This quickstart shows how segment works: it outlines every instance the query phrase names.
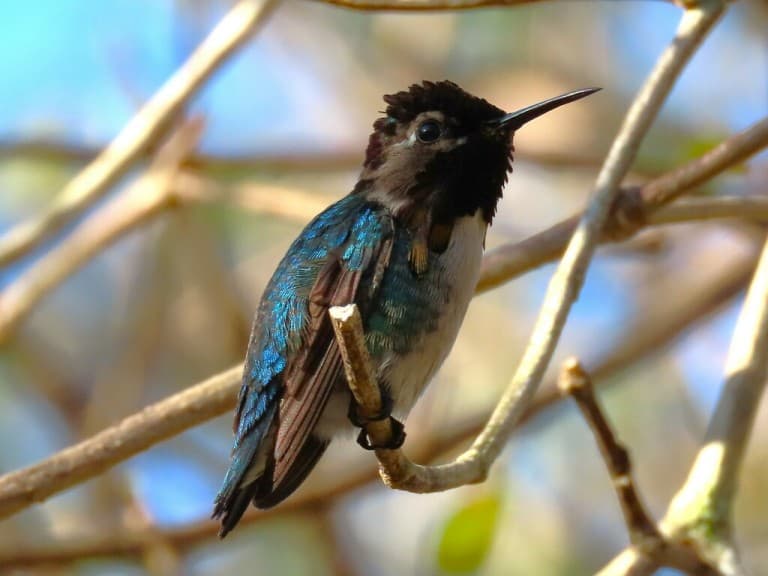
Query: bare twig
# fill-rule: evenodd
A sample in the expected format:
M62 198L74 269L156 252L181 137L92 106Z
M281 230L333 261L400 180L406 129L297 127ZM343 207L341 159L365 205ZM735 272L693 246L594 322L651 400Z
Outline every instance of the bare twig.
M360 11L431 11L464 10L485 7L505 7L540 2L544 0L315 0L322 2ZM678 4L681 0L663 0Z
M644 136L685 64L722 13L724 7L719 3L709 3L702 7L685 11L675 38L661 56L656 66L635 99L613 144L597 180L595 193L567 248L562 260L550 283L532 335L516 372L485 427L470 448L461 454L452 463L431 467L418 466L406 459L399 450L386 452L379 462L386 473L381 476L389 486L416 492L439 491L484 480L490 467L506 444L516 423L525 411L539 384L549 363L571 307L581 288L587 268L598 242L610 210L617 196L621 180L629 169Z
M734 219L760 221L768 220L768 195L764 196L727 196L700 198L679 201L654 211L648 218L648 223L653 225L689 222L705 220L730 218Z
M202 121L191 121L183 124L164 145L150 169L125 192L116 197L80 226L68 237L23 272L0 293L0 341L6 339L24 317L30 312L41 298L99 252L132 229L173 204L173 181L186 154L195 147L202 132Z
M54 235L103 195L126 171L137 158L160 137L194 94L233 52L245 42L275 4L273 0L255 1L243 0L236 4L186 62L165 84L98 157L75 177L61 192L54 203L42 214L17 226L0 239L0 266L6 265L22 257Z
M629 220L630 227L619 238L624 239L641 227L646 218L653 222L655 216L653 211L691 189L694 185L699 185L754 154L768 145L768 118L764 118L750 128L729 138L701 157L652 181L640 188L635 208L636 217ZM503 245L488 252L483 261L481 280L478 284L478 291L483 292L519 275L523 272L555 260L561 255L581 216L577 215L560 222L547 229L520 242ZM615 227L617 218L612 218L610 227Z
M693 464L686 481L672 500L660 527L668 544L676 549L688 549L718 568L716 573L728 576L739 576L745 573L732 542L732 521L734 501L742 462L768 373L768 241L762 255L740 314L732 339L725 370L725 383L701 448ZM600 576L649 575L662 561L636 548L628 548L616 557L600 572Z
M643 315L625 331L628 336L600 361L591 363L591 372L595 378L605 379L661 348L694 323L701 321L738 293L748 280L753 268L753 260L741 257L719 269L713 279L679 290L684 296L678 301L666 301L650 315ZM158 403L145 410L164 413L163 418L154 420L180 432L233 408L239 383L239 366L162 401L165 410ZM0 565L12 566L52 564L85 557L139 554L145 540L142 534L125 533L94 540L65 542L39 550L5 550L0 553ZM333 481L330 485L302 490L276 510L246 513L242 523L258 522L331 500L368 483L376 478L375 471L366 469ZM412 443L413 455L417 460L430 460L477 436L488 416L483 414L447 427L436 440ZM165 530L164 538L176 547L185 548L217 534L218 526L207 520L184 527ZM17 483L27 484L23 474L47 477L47 482L37 482L37 490L50 496L65 489L57 484L59 478L54 472L59 466L59 454L13 475L17 475ZM92 465L90 455L103 459L102 450L89 439L70 449L79 456L71 460L70 473L78 476L79 483L100 473L101 469ZM152 433L152 424L145 421L142 426L126 426L127 419L102 432L99 437L109 439L123 433L121 442L113 445L134 444L134 435L149 434L154 438L152 444L162 441L166 436ZM531 406L518 424L526 423L535 415L559 402L562 397L549 385ZM214 406L211 413L198 411L190 417L186 412L186 396L195 394L196 403ZM2 491L7 484L6 477L0 477L0 511L15 494ZM134 452L127 451L110 458L111 466L132 456ZM32 504L33 500L26 500L24 507Z
M665 531L676 538L693 538L698 542L703 552L727 574L740 573L730 540L732 529L733 504L742 463L768 374L768 241L765 247L744 303L732 338L725 369L725 382L703 443L684 485L672 500L664 522Z
M633 545L638 546L646 546L653 542L658 545L661 541L661 536L645 507L640 497L634 482L630 457L626 448L618 441L595 396L591 378L576 358L571 358L563 364L559 382L559 387L562 393L572 396L593 433L611 477Z
M235 393L240 383L242 367L238 366L217 375L190 389L146 408L83 442L65 450L38 464L0 477L0 519L99 474L121 461L196 424L218 415L232 406Z
M324 173L356 170L362 165L365 141L361 141L344 149L275 153L245 154L222 154L199 152L190 156L187 163L196 169L207 172L226 171L250 172L259 173L272 172L284 174L297 172L302 174L320 172ZM82 163L91 162L102 149L88 145L44 139L0 139L0 158L22 158L39 161ZM525 151L525 161L543 166L562 167L578 169L595 169L600 167L601 158L588 152L570 149L565 151ZM141 160L151 159L152 151L147 149L140 156ZM651 176L642 172L639 176Z

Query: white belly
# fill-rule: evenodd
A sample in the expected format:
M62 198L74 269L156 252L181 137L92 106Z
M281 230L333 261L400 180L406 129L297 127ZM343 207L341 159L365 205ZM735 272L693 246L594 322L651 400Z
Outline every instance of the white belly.
M456 220L448 247L438 260L441 267L439 282L449 290L448 304L439 318L436 330L425 334L407 355L391 358L383 363L379 369L381 377L389 383L395 404L395 412L402 416L406 415L440 367L452 348L474 292L478 280L487 225L479 211L473 215Z
M438 258L440 268L437 281L448 290L447 305L439 317L436 329L423 335L406 355L391 355L383 359L377 370L378 380L388 382L394 403L393 411L400 418L404 418L440 367L451 350L473 295L478 280L487 225L479 211L475 215L461 218L454 225L448 247ZM341 431L348 431L352 429L347 416L350 398L348 389L333 392L315 430L320 437L329 438Z

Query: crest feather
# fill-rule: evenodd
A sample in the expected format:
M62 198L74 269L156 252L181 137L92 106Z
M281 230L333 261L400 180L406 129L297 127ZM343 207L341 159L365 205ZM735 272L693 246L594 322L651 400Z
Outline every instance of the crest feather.
M485 100L470 94L451 81L430 82L425 80L422 84L414 84L408 90L384 96L384 100L388 105L386 111L387 117L403 123L409 122L422 113L432 110L438 110L457 121L460 126L474 127L483 122L503 115L504 111Z

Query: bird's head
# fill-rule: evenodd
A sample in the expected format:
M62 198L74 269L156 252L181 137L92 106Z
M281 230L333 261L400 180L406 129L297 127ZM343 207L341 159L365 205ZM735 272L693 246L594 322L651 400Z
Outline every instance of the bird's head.
M491 222L508 173L511 169L514 132L529 121L553 109L591 94L599 89L592 88L574 91L533 105L508 114L481 98L471 95L450 81L415 84L405 91L383 97L387 105L384 117L377 119L368 143L361 182L397 211L406 212L430 202L434 221L449 220L481 210L486 221Z

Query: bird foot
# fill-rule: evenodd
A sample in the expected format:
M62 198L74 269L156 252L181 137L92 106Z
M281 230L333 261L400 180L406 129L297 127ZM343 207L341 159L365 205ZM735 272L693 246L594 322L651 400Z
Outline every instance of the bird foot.
M403 423L389 415L391 430L391 437L388 442L381 444L376 444L372 442L365 428L361 428L357 438L357 443L366 450L386 449L391 450L399 449L404 443L406 435Z
M391 416L393 405L393 401L390 395L382 391L381 398L382 402L380 412L373 416L363 416L360 412L360 407L354 399L351 399L348 411L348 418L354 426L361 428L357 438L357 443L363 448L367 450L386 449L399 449L403 444L406 436L403 423ZM392 432L391 440L385 444L376 444L371 441L366 430L366 425L372 422L379 422L389 419Z

